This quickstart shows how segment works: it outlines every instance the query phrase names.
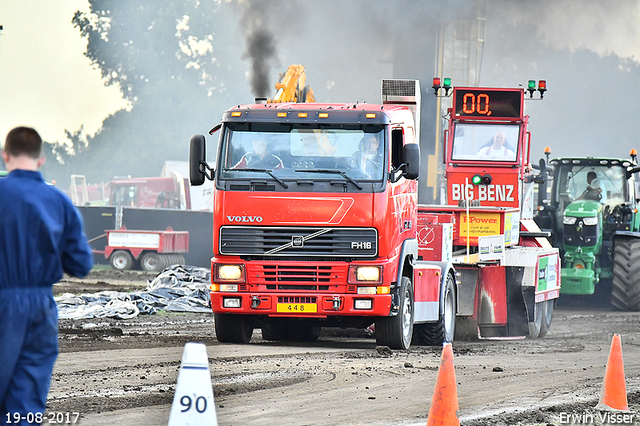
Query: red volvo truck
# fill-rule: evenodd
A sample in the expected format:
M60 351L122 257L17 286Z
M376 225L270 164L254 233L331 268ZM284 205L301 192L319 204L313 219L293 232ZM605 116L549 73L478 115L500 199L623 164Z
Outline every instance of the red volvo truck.
M520 336L537 334L534 326L548 310L537 308L558 294L538 290L542 262L554 265L558 251L545 245L536 228L519 231L527 216L520 213L528 171L526 119L521 114L508 123L518 128L517 159L506 162L463 160L464 171L492 175L496 182L485 185L483 196L493 198L500 190L500 201L473 203L466 188L464 208L452 197L449 206L420 206L416 199L421 156L419 147L420 83L414 80L382 80L382 104L260 103L232 107L209 133L217 136L217 156L213 168L206 162L206 138L195 134L190 141L190 184L201 185L207 178L215 182L211 301L217 338L221 342L248 343L256 327L267 340L317 340L321 327L366 327L374 323L377 344L405 350L412 344L440 344L454 339L457 314L482 336ZM496 257L498 239L503 238L503 252L519 251L513 263L510 256ZM447 178L458 185L467 178L447 168ZM557 273L544 276L549 289L559 286ZM455 145L456 119L452 120L447 145ZM488 255L479 256L484 244L489 246ZM514 187L494 189L497 182ZM527 247L519 246L521 240L527 240Z

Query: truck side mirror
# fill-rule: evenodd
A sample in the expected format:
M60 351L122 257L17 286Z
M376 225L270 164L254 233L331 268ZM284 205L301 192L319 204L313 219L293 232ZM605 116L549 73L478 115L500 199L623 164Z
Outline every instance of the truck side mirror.
M212 176L206 174L205 170L206 160L205 162L206 148L205 139L204 135L198 134L192 136L190 140L189 163L189 172L190 182L192 186L199 186L203 184L206 177L212 180Z
M405 163L405 167L404 174L405 178L410 179L417 179L419 175L420 165L420 152L419 145L414 143L406 144L403 148L403 163Z

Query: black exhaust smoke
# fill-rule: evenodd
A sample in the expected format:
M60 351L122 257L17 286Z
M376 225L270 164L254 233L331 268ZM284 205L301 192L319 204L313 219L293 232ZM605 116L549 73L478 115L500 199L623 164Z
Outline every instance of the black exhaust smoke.
M276 52L276 42L273 33L269 27L268 7L272 2L247 1L242 3L243 7L245 8L241 22L245 36L247 47L243 59L249 59L251 63L249 80L254 97L266 97L269 92L270 84L269 75L272 63L276 61L277 57Z

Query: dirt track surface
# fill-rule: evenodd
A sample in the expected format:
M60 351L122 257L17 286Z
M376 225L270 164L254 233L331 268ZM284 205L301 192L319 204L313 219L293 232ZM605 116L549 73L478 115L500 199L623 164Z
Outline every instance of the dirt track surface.
M254 331L252 342L247 345L220 344L215 339L212 314L162 313L125 320L104 319L60 320L60 355L55 366L47 412L77 412L81 414L79 422L86 425L167 425L184 346L188 341L206 344L219 425L425 425L435 385L442 349L434 347L413 347L407 351L394 351L376 347L375 340L359 330L325 330L317 343L278 343L263 341L260 330ZM614 312L606 306L583 307L560 304L555 311L551 330L544 339L457 341L453 343L454 363L462 425L603 424L595 407L599 399L613 334L621 334L628 401L634 424L640 424L640 313ZM55 286L55 292L89 293L107 289L124 291L144 288L154 274L104 272L91 274L86 280L67 280ZM577 421L567 422L571 414Z

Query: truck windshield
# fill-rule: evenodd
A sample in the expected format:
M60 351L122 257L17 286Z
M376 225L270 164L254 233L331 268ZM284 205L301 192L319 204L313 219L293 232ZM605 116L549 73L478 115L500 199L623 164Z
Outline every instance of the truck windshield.
M335 173L346 173L351 180L380 180L387 169L384 150L384 129L382 125L352 126L338 125L334 127L324 126L316 128L291 124L262 124L228 123L224 136L220 154L220 177L224 179L253 179L256 173L250 173L248 169L267 169L280 179L335 179Z
M459 123L455 126L453 142L452 160L491 161L516 161L519 137L519 125L493 124L465 123Z

